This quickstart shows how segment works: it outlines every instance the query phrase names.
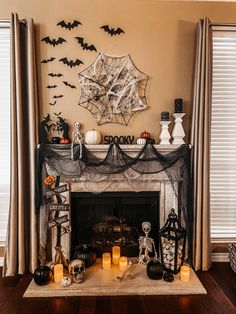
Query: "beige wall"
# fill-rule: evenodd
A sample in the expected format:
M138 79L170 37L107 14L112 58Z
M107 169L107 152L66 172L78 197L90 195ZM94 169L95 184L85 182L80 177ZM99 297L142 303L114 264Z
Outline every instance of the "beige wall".
M184 108L187 114L184 123L187 136L190 130L190 119L192 103L192 96L196 23L200 17L208 16L214 22L236 22L236 4L231 3L187 2L161 2L149 0L71 0L67 1L57 0L0 0L0 18L10 18L10 12L18 12L20 18L32 17L37 26L38 61L53 56L60 58L66 56L71 59L78 58L84 61L84 65L71 69L56 61L50 64L39 64L40 72L40 100L41 116L47 113L61 112L71 125L76 119L82 122L85 131L92 128L99 129L103 135L107 134L120 135L128 134L137 136L144 130L150 131L157 141L160 130L159 123L161 111L174 112L173 100L180 97L184 99ZM63 73L66 80L73 84L78 86L78 72L88 66L96 58L96 53L82 50L75 40L73 36L82 36L90 43L94 43L98 51L114 55L130 54L138 68L150 76L147 91L149 109L135 114L127 127L110 123L99 127L90 112L78 105L79 95L79 89L75 90L70 89L62 84L62 79L51 79L46 75L51 71L59 71ZM105 24L122 27L126 33L116 37L110 37L99 28ZM56 26L57 22L63 19L67 21L78 19L84 24L71 31L66 30ZM54 48L39 41L46 35L56 38L60 36L66 39L67 43ZM66 95L53 107L48 105L55 91L46 89L47 84L54 84L56 81L60 83L56 93Z

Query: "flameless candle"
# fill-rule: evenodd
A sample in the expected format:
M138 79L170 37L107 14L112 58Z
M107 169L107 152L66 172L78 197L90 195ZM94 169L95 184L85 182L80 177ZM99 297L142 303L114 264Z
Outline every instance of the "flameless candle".
M119 263L119 267L120 271L125 271L128 265L128 261L127 257L123 256L121 258L120 256Z
M119 264L120 254L120 247L118 246L113 246L112 249L112 263L117 265Z
M102 263L104 271L106 269L110 269L111 267L111 254L109 253L103 253L102 258Z
M185 265L183 266L181 266L180 273L180 277L181 281L188 282L190 279L190 267Z
M60 282L63 278L63 265L61 264L56 264L54 267L54 282Z

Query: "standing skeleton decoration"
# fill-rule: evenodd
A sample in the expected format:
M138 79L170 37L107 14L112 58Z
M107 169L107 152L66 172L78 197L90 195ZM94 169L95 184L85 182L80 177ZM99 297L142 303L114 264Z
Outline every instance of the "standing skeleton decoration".
M109 123L115 123L127 125L133 114L137 111L142 110L147 108L146 91L147 82L149 77L145 74L137 69L129 55L118 57L114 57L103 54L100 53L95 61L86 69L79 73L79 77L81 89L81 96L79 101L79 105L89 110L93 115L96 120L98 125Z
M72 133L71 150L71 158L73 161L74 157L74 144L79 144L80 153L79 155L79 159L83 158L82 157L82 147L84 135L83 132L82 133L80 129L81 125L78 121L74 123L74 131Z
M151 230L151 223L147 221L146 221L142 223L142 229L145 235L146 236L140 236L139 239L139 253L138 264L136 264L133 268L132 266L132 262L130 261L127 268L124 272L122 276L116 278L120 281L128 277L128 278L132 279L139 269L141 265L146 264L151 260L150 256L149 255L154 252L154 260L157 260L157 253L154 240L150 237L149 238L149 234Z

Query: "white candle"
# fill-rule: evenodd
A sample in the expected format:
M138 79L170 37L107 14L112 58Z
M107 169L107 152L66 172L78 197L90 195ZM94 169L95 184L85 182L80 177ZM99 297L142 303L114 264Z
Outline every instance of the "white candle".
M56 264L54 267L54 282L56 282L56 283L61 281L63 278L63 265L61 264Z
M128 261L127 257L123 256L121 258L120 256L119 263L119 267L120 271L125 271L128 265Z
M180 273L180 277L181 281L188 282L190 279L190 267L185 265L183 266L181 266Z
M102 258L102 265L104 270L110 269L111 267L111 254L109 253L103 253Z
M118 246L113 246L112 249L112 263L117 265L119 264L120 254L120 247Z

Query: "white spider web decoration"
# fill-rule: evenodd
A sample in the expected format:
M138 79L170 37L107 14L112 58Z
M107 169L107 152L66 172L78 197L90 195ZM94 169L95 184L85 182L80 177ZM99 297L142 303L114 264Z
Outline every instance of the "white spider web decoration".
M87 68L78 74L81 88L81 96L79 101L79 105L89 110L93 115L96 120L98 125L109 123L115 123L127 125L132 116L137 111L147 109L146 90L147 82L149 77L145 74L137 69L129 55L118 57L114 57L103 54L99 54L96 60Z

